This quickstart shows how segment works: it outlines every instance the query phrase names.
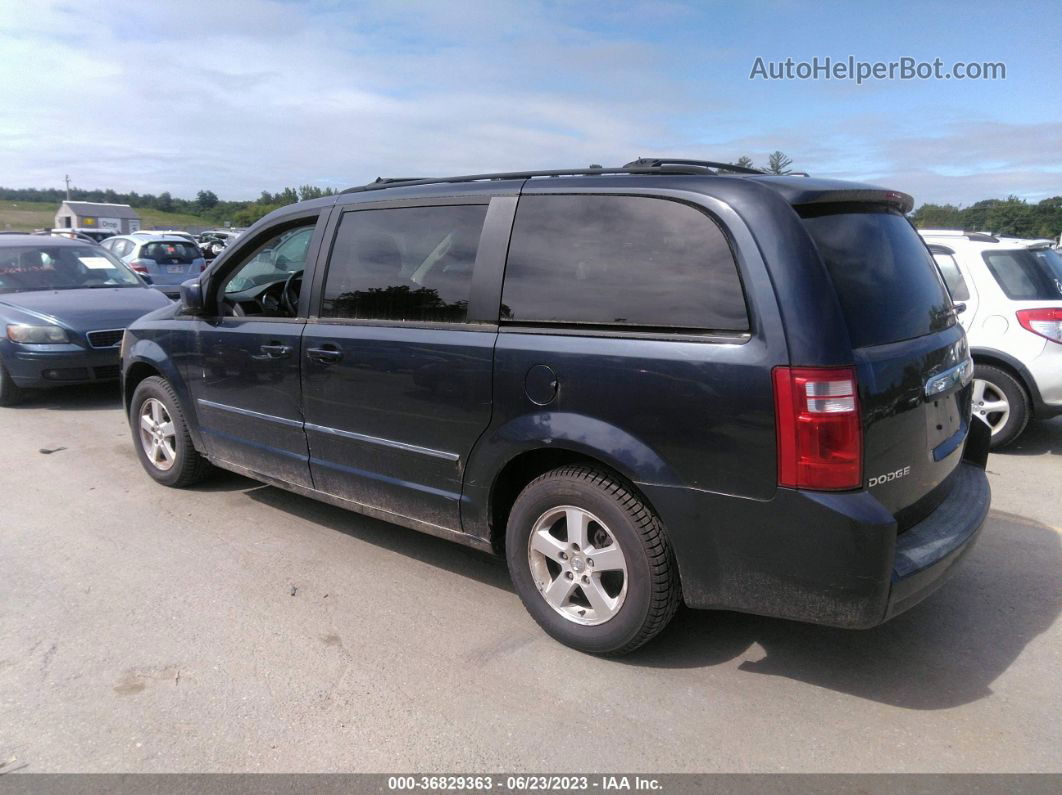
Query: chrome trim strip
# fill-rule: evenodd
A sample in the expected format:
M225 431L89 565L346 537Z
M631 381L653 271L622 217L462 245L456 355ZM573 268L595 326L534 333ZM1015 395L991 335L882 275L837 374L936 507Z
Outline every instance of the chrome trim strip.
M349 439L393 448L455 462L460 461L460 454L436 450L396 441L309 423L305 423L305 429Z
M936 374L925 382L924 393L927 399L946 392L958 385L964 386L971 380L973 371L973 361L969 358L943 372Z
M204 406L276 423L290 427L303 428L303 422L284 418L224 404L200 398L197 403Z

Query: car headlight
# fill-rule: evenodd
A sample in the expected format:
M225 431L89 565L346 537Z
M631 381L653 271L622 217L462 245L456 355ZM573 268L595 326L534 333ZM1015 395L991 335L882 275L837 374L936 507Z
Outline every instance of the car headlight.
M7 328L7 336L9 340L19 343L40 344L60 344L69 342L69 336L64 328L54 325L43 325L9 324Z

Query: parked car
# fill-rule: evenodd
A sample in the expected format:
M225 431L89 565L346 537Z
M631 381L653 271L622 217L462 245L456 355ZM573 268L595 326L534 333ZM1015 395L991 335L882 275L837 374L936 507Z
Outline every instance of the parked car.
M942 272L953 298L966 305L960 319L968 334L975 364L974 415L986 421L992 432L992 447L997 449L1016 441L1032 417L1048 418L1062 413L1062 261L1046 242L996 238L990 235L952 230L922 230L922 235Z
M177 298L180 283L202 272L206 263L202 253L196 244L184 237L150 232L137 232L129 235L117 236L104 241L103 246L112 252L136 272L148 278L149 283L169 297Z
M239 232L226 229L221 230L209 230L205 231L199 235L197 241L207 258L212 259L218 255L230 244L238 238Z
M0 405L9 406L21 400L26 389L115 379L119 378L119 344L125 327L138 316L171 303L153 290L111 254L93 243L39 235L6 235L0 238L0 349Z
M182 488L207 476L211 464L330 503L505 556L516 591L532 616L553 638L587 652L617 654L635 649L665 627L678 605L739 610L844 627L871 627L912 606L938 587L975 540L989 511L988 426L970 419L973 364L951 300L930 256L904 214L913 204L906 194L861 184L754 172L700 161L639 160L618 168L380 182L277 210L251 228L198 278L183 284L181 302L137 320L125 336L123 389L136 451L147 473L161 484Z
M197 243L196 236L189 232L181 230L162 230L154 229L152 230L146 230L151 234L166 237L178 237L193 243Z

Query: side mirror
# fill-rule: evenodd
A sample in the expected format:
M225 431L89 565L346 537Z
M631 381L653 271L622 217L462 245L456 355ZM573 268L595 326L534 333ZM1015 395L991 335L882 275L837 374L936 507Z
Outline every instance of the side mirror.
M203 313L203 299L202 286L199 279L191 279L184 282L180 285L180 302L183 312L193 315L199 315Z
M966 303L958 302L953 302L953 306L955 311L957 315L961 314L967 310L967 306Z
M137 273L143 282L150 286L154 284L152 277L149 275L141 273Z

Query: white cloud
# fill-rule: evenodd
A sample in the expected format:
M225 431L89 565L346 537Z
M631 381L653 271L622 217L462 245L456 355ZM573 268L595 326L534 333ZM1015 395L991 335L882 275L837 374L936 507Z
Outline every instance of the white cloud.
M682 26L689 10L677 4L586 11L581 5L523 2L319 3L301 5L264 0L156 4L114 0L91 14L79 7L31 2L0 18L0 181L13 186L56 186L68 172L77 185L190 196L205 187L228 199L307 182L342 187L385 175L412 175L621 163L636 155L657 153L730 159L749 152L761 163L773 148L788 151L799 168L835 176L872 179L914 193L919 200L964 201L1011 193L1037 197L1062 193L1062 176L1050 170L1062 161L1062 125L920 119L916 128L886 116L854 118L826 127L813 120L781 125L765 94L725 100L716 76L697 80L660 36L624 37L606 23L646 17ZM713 114L750 131L738 137L718 134ZM730 55L706 46L698 54L707 63Z

